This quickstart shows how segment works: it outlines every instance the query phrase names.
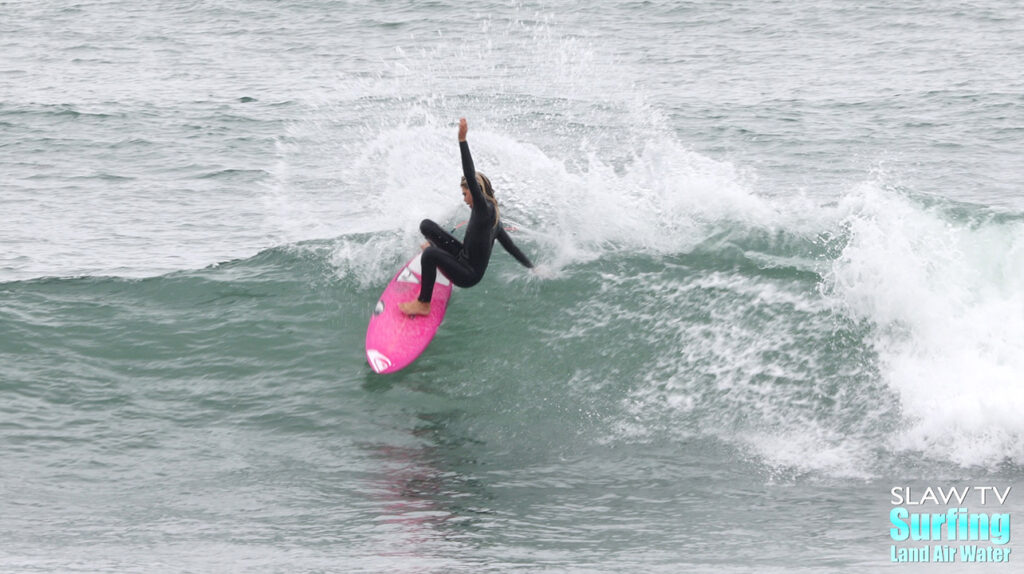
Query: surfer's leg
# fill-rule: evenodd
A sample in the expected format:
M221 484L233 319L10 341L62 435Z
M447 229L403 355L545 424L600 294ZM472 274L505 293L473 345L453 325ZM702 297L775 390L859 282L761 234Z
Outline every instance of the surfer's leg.
M430 304L438 270L440 268L454 285L465 286L474 284L478 279L473 271L468 265L449 253L437 247L428 247L423 252L421 259L421 287L419 297L415 300L402 303L398 306L402 312L411 315L428 315L430 310Z
M423 253L421 259L421 289L418 301L430 303L438 269L444 272L450 281L457 286L467 286L475 283L476 274L465 262L436 247L428 247Z
M420 230L424 237L434 246L442 249L457 258L463 247L462 243L436 223L429 219L424 219L420 225Z

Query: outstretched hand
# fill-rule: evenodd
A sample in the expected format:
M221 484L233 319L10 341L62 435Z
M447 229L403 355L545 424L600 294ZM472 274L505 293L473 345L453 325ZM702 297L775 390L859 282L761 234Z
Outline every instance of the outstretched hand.
M463 117L464 118L460 118L459 122L458 141L462 142L466 141L466 137L468 129L467 120Z

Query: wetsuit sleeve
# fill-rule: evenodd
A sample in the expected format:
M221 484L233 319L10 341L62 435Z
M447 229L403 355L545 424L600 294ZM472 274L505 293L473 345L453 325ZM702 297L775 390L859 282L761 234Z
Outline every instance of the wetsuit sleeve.
M533 264L529 259L512 241L502 226L501 228L499 222L499 229L496 237L504 249L525 267L529 268L533 268Z
M485 198L484 193L476 179L475 167L469 149L468 142L462 140L460 147L464 175L473 200L473 206L472 211L486 217L489 213L489 203Z

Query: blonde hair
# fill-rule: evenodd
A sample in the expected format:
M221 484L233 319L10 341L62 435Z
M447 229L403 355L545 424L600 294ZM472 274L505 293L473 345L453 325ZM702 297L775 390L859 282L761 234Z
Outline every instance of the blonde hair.
M500 218L500 212L497 200L496 199L492 185L488 177L481 172L477 171L475 179L487 198L493 204L495 211L495 221L494 226L496 227ZM463 175L462 182L463 187L467 185L467 180Z

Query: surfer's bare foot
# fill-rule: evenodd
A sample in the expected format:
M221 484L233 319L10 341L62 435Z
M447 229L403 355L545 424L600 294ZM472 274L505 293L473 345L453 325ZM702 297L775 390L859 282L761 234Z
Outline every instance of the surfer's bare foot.
M430 314L430 303L422 302L418 300L414 300L398 304L399 308L404 314L412 316L419 315L425 316Z

